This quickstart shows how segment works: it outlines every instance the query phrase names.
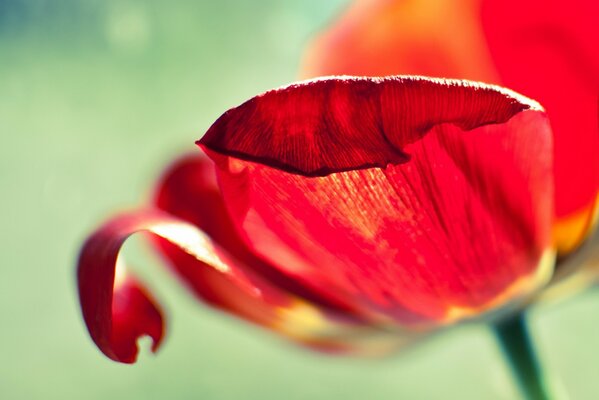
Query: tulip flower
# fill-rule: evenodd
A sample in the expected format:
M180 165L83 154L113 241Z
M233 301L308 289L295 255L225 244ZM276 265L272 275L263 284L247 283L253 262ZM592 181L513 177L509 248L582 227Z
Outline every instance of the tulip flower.
M411 74L482 81L508 87L540 102L547 110L554 134L555 221L553 231L555 244L561 256L571 253L588 237L597 221L599 178L599 125L598 116L599 72L599 53L596 49L599 38L599 2L592 0L577 0L570 2L539 0L526 1L506 0L357 0L334 24L315 39L306 56L303 69L305 77L341 74L379 76L394 74Z
M203 302L319 351L352 354L385 354L462 320L483 319L492 323L529 399L550 397L518 311L567 276L566 284L583 285L596 276L595 270L564 262L590 235L596 222L599 176L597 105L599 60L592 47L599 39L594 23L598 8L591 2L565 10L555 2L515 4L511 1L369 1L357 1L334 27L318 38L305 60L306 75L348 74L374 76L401 74L440 76L459 80L407 76L380 78L331 78L306 81L262 94L223 114L198 143L202 153L179 160L160 179L147 208L117 215L95 231L84 244L78 264L78 285L83 316L93 341L106 356L118 362L135 362L138 337L151 336L155 352L164 336L163 314L151 295L126 267L119 253L126 238L139 231L152 234L152 244L183 283ZM464 79L499 83L541 101L548 113L538 103L509 90Z
M304 345L324 351L365 354L387 352L456 322L517 310L550 280L555 252L550 238L553 207L552 134L545 112L538 103L503 88L473 82L412 77L356 78L346 77L305 81L262 94L223 114L198 142L204 156L186 157L164 174L147 208L117 215L91 234L82 248L78 266L78 285L83 316L93 341L108 358L128 364L136 359L138 336L149 335L156 351L164 334L162 314L154 299L125 266L118 254L125 239L140 230L152 234L155 247L193 293L210 305L280 333Z

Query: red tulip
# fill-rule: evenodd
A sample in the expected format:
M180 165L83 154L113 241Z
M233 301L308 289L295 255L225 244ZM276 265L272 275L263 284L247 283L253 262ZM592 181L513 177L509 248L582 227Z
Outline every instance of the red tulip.
M138 336L151 335L156 350L164 333L161 313L152 298L126 270L116 271L119 251L126 238L139 230L152 233L156 247L195 295L215 307L271 329L311 347L329 351L369 353L389 350L454 322L520 306L549 280L554 266L551 227L553 211L552 135L545 112L537 103L503 88L470 82L410 77L368 78L347 77L306 81L262 94L223 114L198 143L207 157L189 157L177 162L161 179L148 209L118 215L93 233L83 246L78 267L79 294L84 318L94 343L109 357L120 362L134 362Z
M598 105L599 83L599 28L599 3L595 0L576 0L572 2L553 0L537 0L527 1L505 0L357 0L333 26L317 37L305 60L304 73L308 76L344 74L374 76L409 74L479 80L511 88L540 102L547 110L554 133L554 165L556 221L554 225L554 241L561 254L569 253L577 247L590 232L596 218L599 201L599 136Z

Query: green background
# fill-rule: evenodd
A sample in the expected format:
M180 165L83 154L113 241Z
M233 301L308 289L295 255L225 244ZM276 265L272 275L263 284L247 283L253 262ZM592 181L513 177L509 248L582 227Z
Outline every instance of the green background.
M262 91L296 80L300 57L306 41L344 8L345 0L249 1L179 1L167 2L44 0L0 1L0 215L0 399L513 399L517 395L491 335L480 325L455 328L406 353L381 360L359 360L318 355L301 350L267 332L199 305L135 238L125 249L128 257L159 298L169 314L168 337L156 357L149 354L146 340L137 365L129 366L109 362L92 344L81 320L75 288L74 267L78 249L86 233L113 211L142 204L156 176L170 159L186 151L196 151L193 143L223 111ZM572 399L594 399L599 391L599 294L591 290L557 306L536 308L531 315L533 331L546 366L560 376Z

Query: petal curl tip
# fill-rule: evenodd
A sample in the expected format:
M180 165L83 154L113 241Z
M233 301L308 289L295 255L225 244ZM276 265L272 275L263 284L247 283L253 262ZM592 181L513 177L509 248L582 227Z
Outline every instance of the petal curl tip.
M156 352L161 344L164 334L164 325L161 311L147 291L132 278L127 278L125 282L115 289L112 308L113 320L113 346L120 361L131 363L135 361L138 350L136 343L140 337L149 336L152 340L151 352Z
M92 234L85 243L80 254L77 273L79 297L84 320L91 337L100 350L112 360L124 363L134 363L138 353L137 339L148 335L152 340L152 352L158 351L164 335L164 324L161 310L145 288L132 276L125 272L118 255L122 245L129 235L139 230L142 220L137 216L121 215L108 222Z

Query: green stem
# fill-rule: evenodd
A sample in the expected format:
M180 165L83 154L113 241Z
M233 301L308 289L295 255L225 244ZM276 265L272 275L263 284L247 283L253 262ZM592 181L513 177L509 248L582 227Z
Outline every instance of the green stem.
M494 326L494 332L506 358L511 368L513 374L523 395L523 398L527 400L550 400L554 399L550 390L549 382L544 374L536 354L533 343L529 334L524 313L519 313L499 321Z

